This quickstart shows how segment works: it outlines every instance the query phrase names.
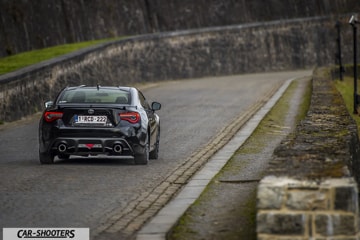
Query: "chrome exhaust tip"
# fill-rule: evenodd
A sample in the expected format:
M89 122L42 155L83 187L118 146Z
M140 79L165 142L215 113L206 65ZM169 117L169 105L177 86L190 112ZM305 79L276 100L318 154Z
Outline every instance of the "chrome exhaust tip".
M62 143L58 145L58 150L61 154L62 153L66 152L67 148L67 145L63 143Z
M122 151L122 146L119 144L115 144L113 147L113 151L118 154L120 154Z

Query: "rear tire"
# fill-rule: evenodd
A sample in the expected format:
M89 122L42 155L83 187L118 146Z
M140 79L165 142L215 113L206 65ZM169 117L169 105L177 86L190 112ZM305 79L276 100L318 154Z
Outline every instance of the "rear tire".
M160 128L159 128L157 136L155 145L155 149L149 153L150 160L151 159L158 159L159 151L160 134Z
M141 154L136 154L134 160L135 164L138 165L147 165L149 161L149 137L147 137L147 141L144 148L144 152Z
M39 159L41 164L53 164L54 162L54 154L53 154L50 152L43 153L39 152Z

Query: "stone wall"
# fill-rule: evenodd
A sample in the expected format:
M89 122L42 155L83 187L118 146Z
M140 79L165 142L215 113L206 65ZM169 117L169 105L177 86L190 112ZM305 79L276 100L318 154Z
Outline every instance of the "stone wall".
M324 73L323 69L317 69L314 73L312 82L313 90L310 108L305 119L298 125L294 133L290 135L276 148L265 178L260 181L257 197L258 199L257 230L259 240L286 239L356 239L360 238L359 219L359 208L358 185L360 181L360 147L356 123L349 114L340 95L335 88L329 73Z
M359 224L358 193L357 185L352 178L331 178L321 181L301 180L292 178L280 177L272 177L268 176L262 180L258 190L258 205L257 224L258 240L290 239L293 240L318 239L358 239L359 233L358 222Z
M131 85L142 82L224 75L258 72L310 68L317 65L326 65L335 61L336 38L335 19L329 18L311 18L285 21L279 21L194 30L190 31L174 32L146 35L108 43L51 60L11 73L0 76L0 121L13 121L43 109L43 104L46 100L53 99L58 91L65 86L82 84L91 85L98 83L102 85ZM346 42L352 32L350 26L347 31L343 31L344 41L343 53L345 62L352 57L352 45Z
M47 0L31 1L27 0L0 0L0 57L6 56L26 51L62 44L89 40L167 31L194 29L217 26L222 26L252 22L258 22L319 16L336 15L354 12L360 12L360 7L357 0L269 0L265 1L261 0L242 1L236 0L183 0L179 1L159 0Z

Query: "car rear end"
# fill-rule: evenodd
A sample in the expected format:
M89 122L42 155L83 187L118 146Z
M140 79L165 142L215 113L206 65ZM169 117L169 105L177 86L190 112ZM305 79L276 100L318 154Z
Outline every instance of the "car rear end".
M141 117L136 107L132 105L131 93L130 89L104 88L88 88L84 87L66 89L61 93L53 106L45 110L43 117L40 122L39 134L40 140L40 159L42 154L47 154L50 159L57 155L60 158L67 158L71 155L87 156L99 154L132 157L141 147Z

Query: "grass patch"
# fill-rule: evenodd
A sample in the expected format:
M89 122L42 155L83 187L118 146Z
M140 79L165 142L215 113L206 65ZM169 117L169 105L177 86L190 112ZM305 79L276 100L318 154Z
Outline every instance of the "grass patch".
M309 81L308 84L308 86L306 86L305 92L303 96L303 100L299 107L297 116L296 117L296 122L298 123L305 118L309 109L311 103L312 89L312 81Z
M350 77L346 76L343 81L338 80L340 79L335 80L335 85L340 94L341 94L344 101L347 109L349 113L355 121L357 125L358 131L360 134L360 119L359 115L357 115L353 114L353 105L354 101L353 97L354 95L353 91L354 91L353 77ZM358 87L359 85L359 80L358 82Z
M246 142L235 154L247 154L256 153L260 151L265 145L269 139L264 136L268 135L271 139L271 135L281 131L285 120L287 111L288 111L290 106L289 101L297 88L299 83L297 81L293 81L289 87L283 95L272 109L264 118L259 125L255 130L251 137ZM302 102L299 107L298 112L295 119L297 123L304 119L309 108L311 100L311 95L312 91L311 86L311 82L310 80L303 96Z
M117 38L96 40L70 44L60 45L52 47L36 50L21 53L8 57L0 58L0 75L14 71L22 68L28 66L47 60L75 51L91 46L102 43L117 39L123 39L121 38Z

